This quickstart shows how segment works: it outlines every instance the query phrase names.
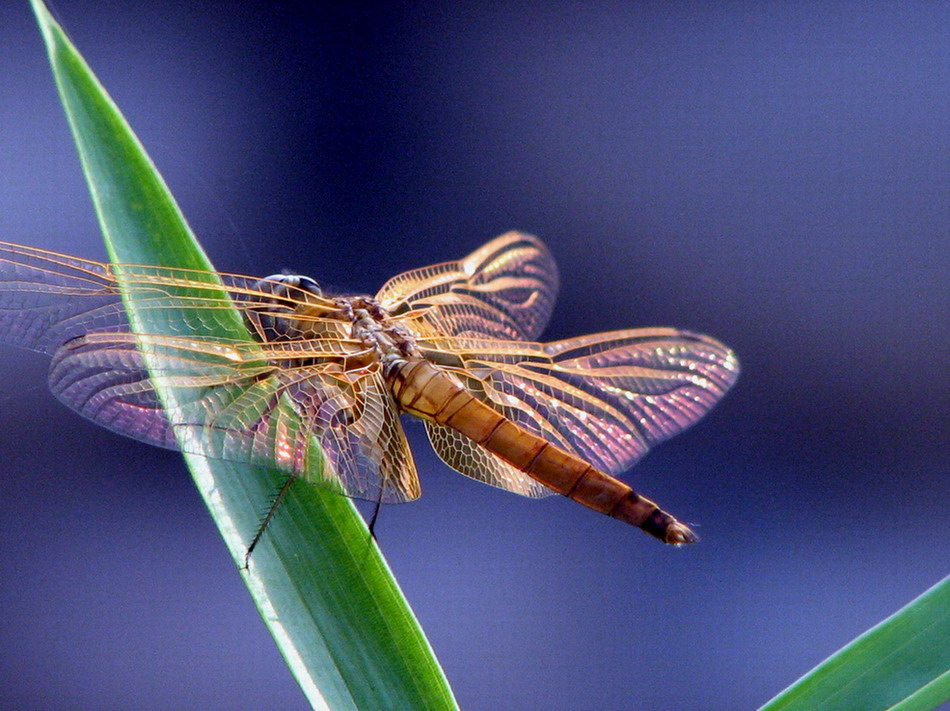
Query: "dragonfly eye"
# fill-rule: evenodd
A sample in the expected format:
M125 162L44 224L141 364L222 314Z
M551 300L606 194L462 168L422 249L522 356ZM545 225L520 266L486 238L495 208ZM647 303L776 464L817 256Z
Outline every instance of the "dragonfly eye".
M257 281L253 286L254 294L246 296L243 300L255 302L244 307L243 312L252 332L265 341L274 341L291 339L300 336L295 316L302 309L306 309L309 295L322 298L322 290L316 281L306 276L287 274L276 274Z
M291 274L275 274L260 280L255 284L255 288L265 292L272 293L276 296L294 297L294 290L298 289L319 297L323 297L323 292L317 281L307 276Z

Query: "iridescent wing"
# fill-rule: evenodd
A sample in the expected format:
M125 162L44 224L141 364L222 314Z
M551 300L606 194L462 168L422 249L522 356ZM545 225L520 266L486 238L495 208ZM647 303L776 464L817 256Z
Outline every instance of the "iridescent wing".
M375 296L383 307L401 319L418 335L450 335L522 340L538 338L549 320L558 287L558 271L550 253L537 237L517 232L509 232L493 240L460 261L448 262L403 273L389 280Z
M223 286L204 271L133 265L111 265L15 244L0 242L0 338L2 342L50 354L70 339L90 333L130 332L119 289L120 277L128 295L141 308L156 314L168 314L168 327L174 335L204 335L227 323L235 306L239 307L245 316L245 324L261 342L270 339L261 322L292 321L297 330L306 331L309 338L338 340L345 332L338 318L332 318L333 302L285 283L238 275L218 274ZM303 303L311 315L296 314Z
M125 287L139 305L177 325L180 335L132 335L120 298L116 267L0 242L0 341L53 354L49 383L56 396L79 413L115 431L152 444L218 458L266 464L306 480L328 486L350 496L388 502L411 500L419 496L418 480L396 407L376 366L346 368L362 347L346 338L346 324L332 317L332 302L285 284L223 274L226 296L203 272L125 265L120 268ZM260 343L211 337L212 326L229 317L235 305L244 313L245 325L261 339ZM269 341L267 337L289 331L306 333L306 339Z
M541 498L555 494L553 490L530 477L492 453L453 429L430 422L425 422L426 429L432 447L441 460L454 470L478 481L531 498Z
M544 344L453 338L427 340L425 356L442 364L460 377L470 390L518 424L614 475L633 466L650 448L694 424L725 394L738 377L739 365L734 353L710 337L674 329L658 328L609 332ZM511 483L492 466L492 471L461 472L505 489L519 491L524 482ZM446 444L444 433L430 425L430 438L442 458L453 466L455 444Z

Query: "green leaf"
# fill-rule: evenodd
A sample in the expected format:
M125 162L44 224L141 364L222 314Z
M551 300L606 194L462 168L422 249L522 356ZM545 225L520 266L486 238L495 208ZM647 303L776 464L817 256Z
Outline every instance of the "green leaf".
M309 701L315 708L356 710L405 709L457 709L455 701L426 639L357 511L348 499L299 482L292 487L252 558L244 579L263 618ZM121 114L41 0L31 1L44 37L55 78L89 185L110 256L114 262L209 270L213 267L195 239L168 189ZM246 548L284 476L277 471L190 455L185 459L238 567L242 564ZM126 294L126 307L136 332L181 334L182 324L188 322L185 306L175 324L139 308ZM231 308L213 327L217 337L250 341L239 313ZM175 401L175 393L163 387L163 402Z
M935 708L950 699L950 576L834 654L764 706L760 711L884 711L924 711Z

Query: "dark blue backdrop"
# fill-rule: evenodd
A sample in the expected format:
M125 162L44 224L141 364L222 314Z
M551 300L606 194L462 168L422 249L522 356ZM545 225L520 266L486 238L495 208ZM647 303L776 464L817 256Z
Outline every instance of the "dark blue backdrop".
M675 325L711 333L737 349L745 370L736 389L702 424L651 454L629 479L700 528L702 544L679 552L562 500L528 501L457 477L433 457L418 426L411 426L426 495L416 504L385 509L378 529L384 549L466 710L751 709L946 574L948 353L948 12L940 3L597 3L560 10L548 4L415 3L304 10L288 3L59 1L65 24L150 151L219 269L260 275L291 267L348 290L371 291L400 270L460 256L500 232L516 227L543 236L562 265L563 290L548 337L633 326ZM116 437L68 413L45 392L45 358L3 347L0 380L0 708L305 708L305 703L259 619L177 455ZM96 222L30 11L24 1L0 3L0 238L103 259Z

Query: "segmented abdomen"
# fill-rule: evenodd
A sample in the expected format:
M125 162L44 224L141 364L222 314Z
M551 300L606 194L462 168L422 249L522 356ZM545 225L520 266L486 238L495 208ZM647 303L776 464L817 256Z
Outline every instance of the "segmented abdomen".
M392 391L403 411L454 429L551 489L597 511L639 527L667 543L679 544L695 541L695 535L683 524L619 480L595 468L577 456L566 451L516 424L473 395L453 376L421 358L413 358L393 366L387 376Z

